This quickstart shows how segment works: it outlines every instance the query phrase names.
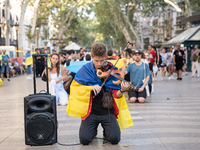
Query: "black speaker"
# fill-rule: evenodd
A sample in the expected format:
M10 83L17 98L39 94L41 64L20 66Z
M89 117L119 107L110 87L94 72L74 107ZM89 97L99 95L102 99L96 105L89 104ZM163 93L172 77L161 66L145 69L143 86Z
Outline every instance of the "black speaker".
M25 138L25 144L28 145L49 145L57 142L57 121L56 102L56 97L52 95L49 94L48 84L48 80L47 83L47 92L45 93L36 93L35 72L35 67L34 69L34 94L30 94L29 96L24 97L24 118ZM33 57L33 64L34 62L34 55ZM47 71L47 75L48 77L48 73Z

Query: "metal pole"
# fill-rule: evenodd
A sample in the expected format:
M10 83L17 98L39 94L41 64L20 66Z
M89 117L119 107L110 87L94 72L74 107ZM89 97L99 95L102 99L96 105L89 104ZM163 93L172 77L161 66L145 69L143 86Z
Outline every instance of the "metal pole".
M17 33L17 40L16 38L17 42L17 57L19 57L19 53L18 50L19 52L18 47L18 30L16 31Z

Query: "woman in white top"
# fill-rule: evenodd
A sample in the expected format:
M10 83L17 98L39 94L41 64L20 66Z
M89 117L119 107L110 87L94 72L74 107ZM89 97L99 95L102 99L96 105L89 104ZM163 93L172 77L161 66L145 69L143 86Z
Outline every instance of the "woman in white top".
M50 59L51 63L51 68L49 68L49 78L48 76L50 87L50 92L51 94L56 96L56 104L59 105L67 105L68 103L68 95L64 88L63 84L63 80L65 80L67 78L66 73L63 72L60 66L59 55L57 53L53 53L55 54L52 54Z
M165 74L167 70L167 53L164 52L166 51L164 47L161 51L160 56L161 54L162 62L160 66L161 70L161 76L162 76L161 80L163 80L165 76Z

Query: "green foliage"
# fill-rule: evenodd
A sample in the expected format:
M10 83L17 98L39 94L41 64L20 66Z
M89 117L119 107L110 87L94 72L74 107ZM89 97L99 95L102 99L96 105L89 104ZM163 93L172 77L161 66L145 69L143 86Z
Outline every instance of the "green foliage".
M32 36L31 33L31 29L30 26L27 30L26 28L26 36L27 36L29 40L33 41L36 36L36 34L35 32Z

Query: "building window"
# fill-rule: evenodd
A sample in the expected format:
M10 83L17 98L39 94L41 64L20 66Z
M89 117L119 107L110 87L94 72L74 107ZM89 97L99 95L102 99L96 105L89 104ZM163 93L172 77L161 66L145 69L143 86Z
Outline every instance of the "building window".
M5 10L3 8L2 13L2 17L5 17Z

